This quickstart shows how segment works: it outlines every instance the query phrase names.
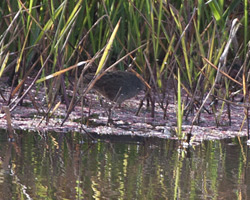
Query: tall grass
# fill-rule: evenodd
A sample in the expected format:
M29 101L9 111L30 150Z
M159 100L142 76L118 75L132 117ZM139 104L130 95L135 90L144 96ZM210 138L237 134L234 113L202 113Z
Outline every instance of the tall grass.
M65 102L69 107L69 102L66 90L70 86L68 80L69 76L78 75L81 68L75 67L70 71L64 70L82 61L86 61L86 66L90 66L96 70L104 49L108 43L115 26L120 18L120 25L115 37L104 67L108 67L124 56L116 67L122 69L126 69L130 63L139 72L152 87L152 104L159 103L165 114L170 91L178 100L178 109L182 109L182 104L180 96L180 88L175 87L179 76L181 85L182 94L187 97L185 112L179 111L178 118L186 117L195 110L195 104L202 105L204 96L211 88L214 83L216 75L216 69L202 59L207 58L213 65L218 65L220 57L229 38L229 32L233 19L238 18L242 25L230 50L226 62L226 67L237 62L238 66L243 64L249 39L249 31L248 16L249 6L247 1L236 0L232 1L210 1L206 4L202 1L155 1L151 0L133 1L111 0L95 1L36 1L9 0L0 2L0 53L1 77L8 76L13 89L6 104L12 105L23 98L29 98L22 94L28 94L31 87L24 88L28 76L34 77L31 85L39 90L45 88L47 100L47 109L43 112L47 113L57 104L56 97L61 93ZM226 82L226 87L214 87L211 95L215 98L230 100L230 90L235 86L233 81ZM51 75L55 79L47 79L42 83L35 83L39 78ZM143 46L136 51L129 55L135 48ZM214 115L218 126L220 120ZM229 69L224 68L225 73L229 73ZM217 84L225 85L222 80ZM238 81L241 81L241 76L237 76ZM217 112L217 105L212 112ZM80 89L75 87L76 93ZM246 65L247 71L250 65ZM180 123L183 119L177 119ZM169 86L170 81L173 85Z

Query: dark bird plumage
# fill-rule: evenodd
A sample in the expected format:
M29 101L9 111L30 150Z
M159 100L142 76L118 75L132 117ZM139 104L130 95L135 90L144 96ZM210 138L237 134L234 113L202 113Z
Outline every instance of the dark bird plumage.
M144 85L143 83L134 73L122 71L114 71L110 72L107 72L98 79L94 85L93 88L105 97L114 102L121 103L126 100L132 98L137 95L140 91L140 90L144 89ZM93 78L95 74L87 74L83 77L85 83L89 83Z

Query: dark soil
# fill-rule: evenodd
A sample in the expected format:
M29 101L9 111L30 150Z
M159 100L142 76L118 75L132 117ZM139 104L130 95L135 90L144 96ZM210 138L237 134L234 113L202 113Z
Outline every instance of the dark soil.
M175 133L176 127L176 107L175 103L174 92L169 91L167 113L166 119L163 118L164 112L156 102L155 115L153 119L151 116L151 110L146 108L145 101L139 116L134 116L137 110L141 100L145 96L143 91L135 98L125 101L119 108L118 104L112 111L112 117L113 123L107 126L108 114L108 109L112 104L92 91L84 98L85 103L82 108L79 102L62 127L61 124L65 117L67 110L65 105L61 104L49 118L44 117L48 107L45 100L45 92L40 88L38 93L33 88L25 98L22 106L18 106L11 112L12 122L12 127L15 129L42 131L71 132L79 131L99 134L124 135L178 139ZM192 140L196 141L220 139L247 135L245 124L242 130L240 129L244 119L244 111L242 107L237 107L231 104L231 111L232 123L230 127L228 124L229 122L225 105L220 120L220 126L216 127L214 115L206 112L201 112L200 124L193 126L192 133ZM1 82L1 93L4 98L0 96L0 107L7 105L7 101L11 89ZM191 128L191 124L194 114L189 116L188 120L183 122L183 133L188 133ZM0 118L0 128L6 129L7 125L6 119L2 111ZM210 110L209 101L205 107ZM72 91L68 91L68 95L72 97ZM100 99L102 99L103 104L101 107ZM31 102L35 100L36 106ZM61 100L58 98L57 103ZM218 105L218 110L221 108Z

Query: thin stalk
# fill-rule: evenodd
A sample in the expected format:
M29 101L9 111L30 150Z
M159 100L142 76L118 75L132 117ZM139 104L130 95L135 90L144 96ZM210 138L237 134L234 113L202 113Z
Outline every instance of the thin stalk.
M182 107L181 94L181 83L180 70L178 67L178 80L177 95L177 101L178 105L177 110L178 108L177 113L177 131L179 139L181 139L182 133L182 123L183 111Z

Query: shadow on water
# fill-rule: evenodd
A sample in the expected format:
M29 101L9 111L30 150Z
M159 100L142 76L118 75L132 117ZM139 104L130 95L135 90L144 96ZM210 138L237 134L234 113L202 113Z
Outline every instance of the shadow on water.
M150 138L123 136L100 136L94 143L81 133L48 133L44 134L33 132L19 132L15 142L8 141L5 131L1 131L0 136L0 195L1 199L127 199L250 199L250 194L248 174L249 166L248 150L243 138L230 140L212 141L206 141L185 153L178 150L178 142L173 140L166 140L154 138Z

